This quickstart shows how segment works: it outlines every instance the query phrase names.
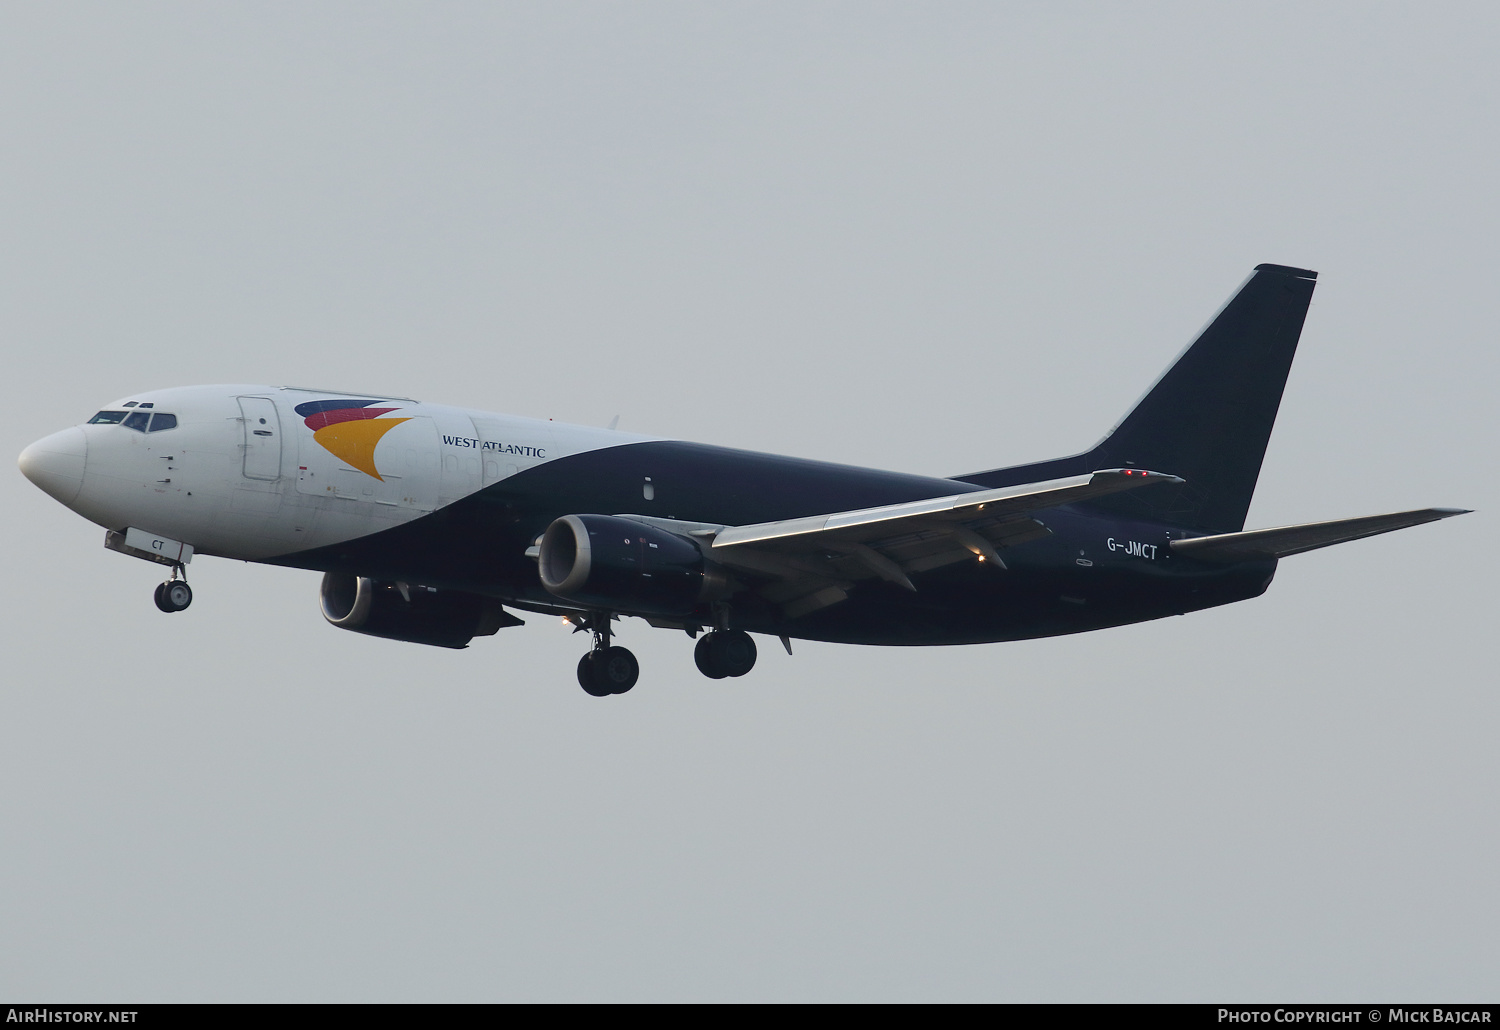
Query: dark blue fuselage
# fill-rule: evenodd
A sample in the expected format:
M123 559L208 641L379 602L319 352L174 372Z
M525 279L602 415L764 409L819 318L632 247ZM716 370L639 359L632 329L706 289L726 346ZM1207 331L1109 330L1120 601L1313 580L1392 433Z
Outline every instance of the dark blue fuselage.
M541 587L535 562L525 553L553 520L568 514L640 514L686 522L744 525L879 506L980 490L976 484L681 442L642 442L588 452L530 469L410 523L359 539L275 559L276 564L430 585L496 597L517 607L556 610L560 602ZM744 630L835 642L910 645L993 642L1072 633L1148 620L1242 600L1264 592L1275 572L1274 559L1225 566L1172 555L1167 541L1195 534L1164 523L1127 520L1077 504L1037 514L1052 535L1003 550L1006 570L975 562L958 563L913 576L915 593L878 579L859 584L844 602L789 620L779 607L748 596L735 598L731 624ZM645 501L640 484L649 476L655 497Z

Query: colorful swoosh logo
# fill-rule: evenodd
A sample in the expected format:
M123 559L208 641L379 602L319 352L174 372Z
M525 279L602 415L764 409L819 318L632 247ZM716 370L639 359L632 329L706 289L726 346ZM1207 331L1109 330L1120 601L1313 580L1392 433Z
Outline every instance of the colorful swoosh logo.
M314 432L315 441L349 465L379 480L384 481L374 463L374 452L377 444L386 433L410 418L382 419L378 416L400 409L396 407L368 407L382 402L376 399L366 400L339 399L308 402L297 405L294 410Z

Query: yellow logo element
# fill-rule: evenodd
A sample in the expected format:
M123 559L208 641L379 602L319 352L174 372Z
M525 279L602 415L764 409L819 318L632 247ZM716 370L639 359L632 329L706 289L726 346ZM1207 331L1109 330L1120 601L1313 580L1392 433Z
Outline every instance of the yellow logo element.
M365 419L346 421L324 426L314 432L314 440L327 450L353 467L383 482L374 462L374 452L379 441L388 431L411 419L407 418Z

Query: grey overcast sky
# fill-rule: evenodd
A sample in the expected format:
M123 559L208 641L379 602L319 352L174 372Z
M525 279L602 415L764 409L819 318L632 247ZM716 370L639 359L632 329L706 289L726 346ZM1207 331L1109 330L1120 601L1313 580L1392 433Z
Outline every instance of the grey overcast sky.
M940 650L771 645L745 680L705 681L683 635L626 624L643 680L629 697L595 701L573 681L582 638L541 617L456 653L338 633L318 616L315 574L203 559L193 564L194 608L169 620L150 603L158 569L102 549L102 533L12 473L2 477L5 683L0 689L0 997L33 1000L1490 1000L1500 994L1495 559L1500 7L1478 3L3 3L0 7L0 329L7 377L7 454L138 388L255 381L373 391L717 443L917 472L953 474L1073 453L1102 436L1258 261L1322 272L1252 512L1253 527L1447 504L1479 513L1287 560L1264 598L1187 617L1072 638Z

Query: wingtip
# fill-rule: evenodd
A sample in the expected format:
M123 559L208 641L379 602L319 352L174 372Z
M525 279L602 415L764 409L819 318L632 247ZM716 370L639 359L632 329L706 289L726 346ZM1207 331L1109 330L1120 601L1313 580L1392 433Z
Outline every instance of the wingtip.
M1142 477L1145 482L1154 483L1162 483L1181 484L1187 482L1184 478L1171 474L1136 468L1118 468L1095 471L1093 476L1108 475L1121 475L1131 477Z

